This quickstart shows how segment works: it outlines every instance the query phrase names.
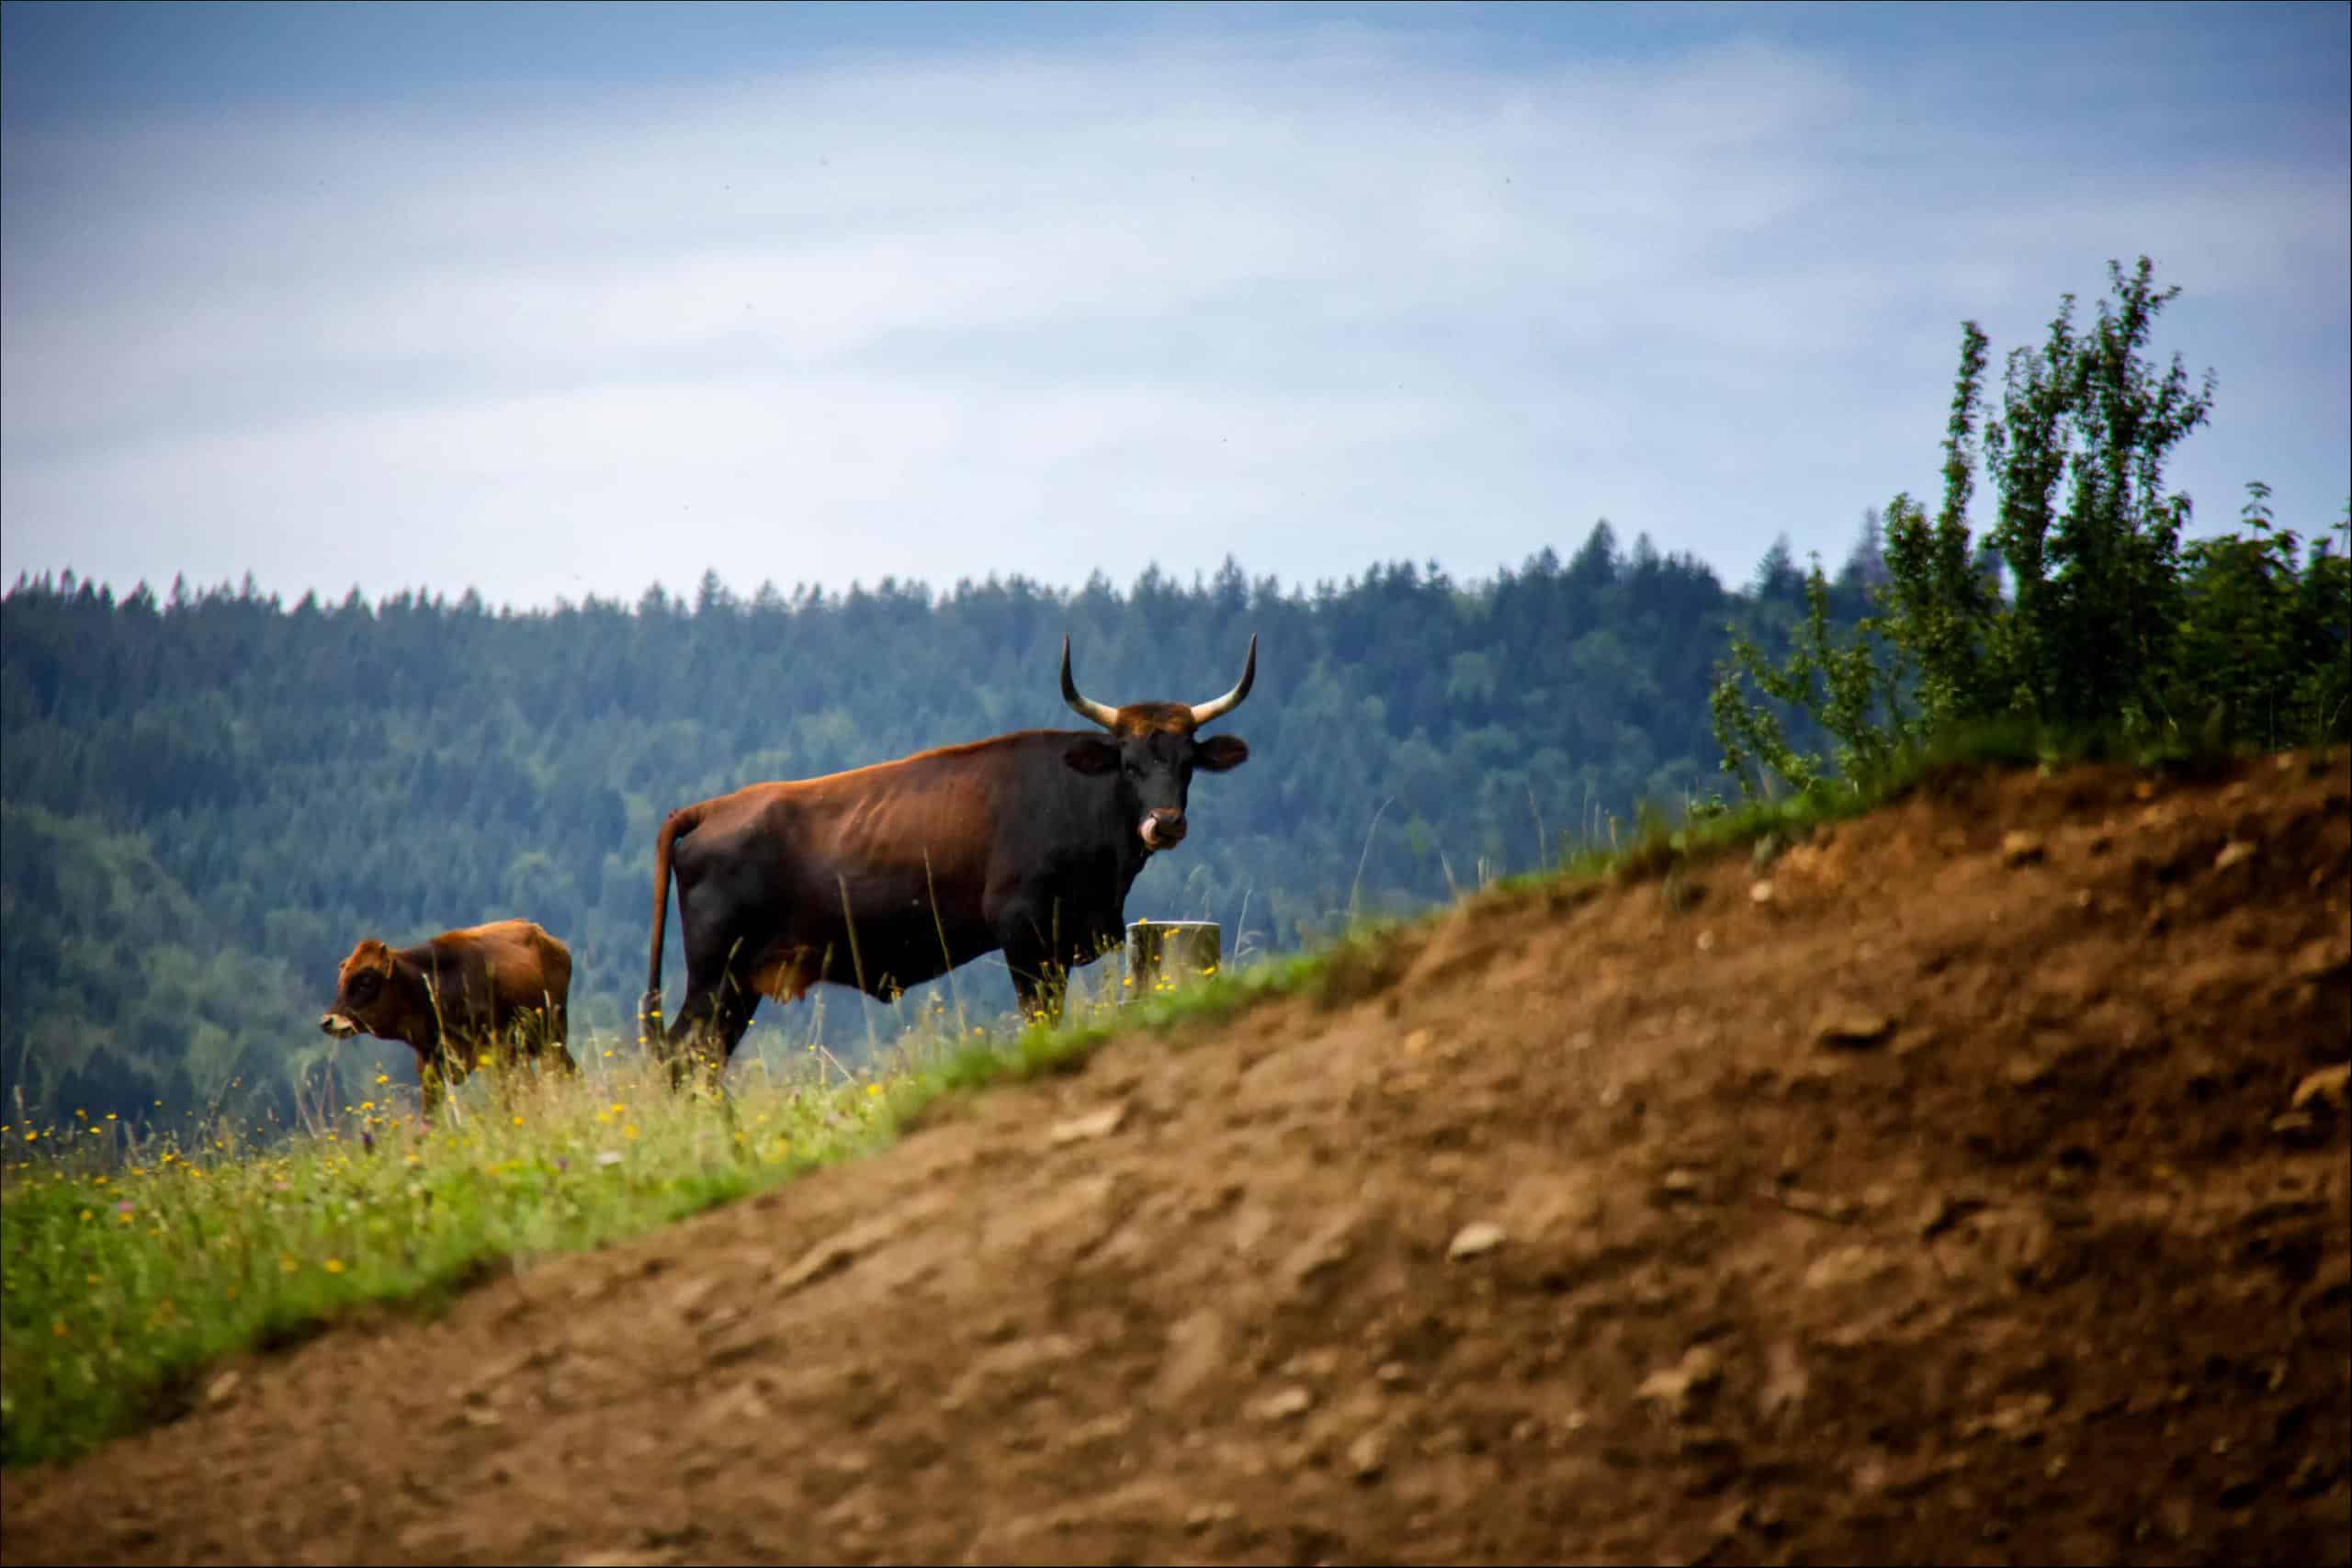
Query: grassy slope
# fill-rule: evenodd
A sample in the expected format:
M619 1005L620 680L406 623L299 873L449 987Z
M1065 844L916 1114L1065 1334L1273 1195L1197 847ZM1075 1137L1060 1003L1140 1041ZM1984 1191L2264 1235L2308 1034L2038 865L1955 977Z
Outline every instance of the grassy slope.
M387 1080L323 1132L259 1146L222 1132L199 1146L137 1137L106 1123L53 1129L7 1125L0 1189L0 1256L6 1279L0 1358L0 1459L9 1465L71 1457L184 1405L207 1364L236 1351L294 1340L368 1303L430 1310L486 1271L548 1251L595 1247L783 1181L813 1166L881 1146L944 1098L1077 1065L1114 1032L1225 1015L1272 994L1344 990L1383 963L1388 927L1367 925L1321 950L1208 978L1123 1009L1098 1006L1055 1029L1037 1024L1015 1034L933 1032L900 1043L899 1070L874 1079L741 1081L720 1106L669 1093L649 1064L588 1049L599 1072L528 1086L509 1104L482 1089L462 1097L458 1121L430 1133L395 1110ZM1897 796L1935 768L2036 761L2036 749L2012 737L1982 737L1953 753L1923 758L1865 792L1761 804L1678 829L1650 818L1629 847L1576 857L1556 873L1512 878L1472 898L1558 900L1612 879L1673 878L1685 860L1752 844L1759 861L1824 823ZM2069 757L2111 750L2080 744L2062 748ZM2140 755L2143 765L2187 760Z

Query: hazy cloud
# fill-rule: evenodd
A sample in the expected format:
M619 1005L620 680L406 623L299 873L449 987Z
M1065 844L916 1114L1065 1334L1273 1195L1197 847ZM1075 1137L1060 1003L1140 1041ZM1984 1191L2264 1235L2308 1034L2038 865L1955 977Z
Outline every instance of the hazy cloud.
M2304 525L2334 518L2346 492L2347 223L2343 140L2297 142L2290 114L2274 147L2116 144L2095 120L1982 118L1838 51L1739 37L1657 59L1428 60L1376 26L1073 46L842 56L786 72L585 94L568 106L426 102L326 115L269 107L7 132L0 351L0 577L67 566L115 581L256 577L288 594L423 584L517 603L688 584L708 565L734 584L1025 572L1055 581L1213 568L1227 552L1294 582L1432 555L1465 576L1577 540L1599 514L1743 578L1777 530L1835 556L1864 505L1931 486L1960 318L1980 317L2002 350L2036 337L2063 289L2098 296L2107 258L2147 252L2187 290L2165 342L2222 373L2221 416L2175 473L2215 519L2259 476Z

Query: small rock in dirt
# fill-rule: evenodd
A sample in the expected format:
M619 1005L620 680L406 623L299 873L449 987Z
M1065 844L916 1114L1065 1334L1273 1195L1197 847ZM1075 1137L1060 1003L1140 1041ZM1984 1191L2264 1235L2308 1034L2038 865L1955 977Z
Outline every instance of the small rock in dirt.
M1493 1250L1506 1239L1506 1234L1500 1225L1481 1220L1464 1226L1453 1237L1447 1250L1448 1259L1456 1259L1476 1256Z
M1381 1384L1393 1387L1402 1383L1410 1377L1410 1370L1403 1361L1392 1359L1382 1362L1374 1372L1374 1377Z
M1351 1473L1359 1480L1369 1481L1377 1477L1385 1468L1387 1444L1384 1432L1375 1428L1363 1433L1351 1443L1347 1451L1347 1459Z
M2286 1482L2286 1489L2290 1495L2300 1497L2314 1495L2325 1490L2334 1477L2334 1467L2317 1452L2306 1452Z
M1777 1191L1768 1189L1759 1189L1759 1195L1791 1211L1838 1223L1847 1222L1854 1217L1856 1206L1852 1201L1840 1196L1823 1194L1802 1187L1790 1186Z
M2304 1111L2315 1105L2324 1110L2340 1112L2347 1108L2347 1086L2352 1086L2352 1064L2340 1064L2310 1073L2297 1085L2290 1099L2290 1110Z
M1803 1279L1808 1290L1829 1290L1872 1281L1894 1270L1894 1264L1883 1249L1865 1245L1856 1244L1837 1247L1820 1257L1808 1267Z
M1126 1113L1126 1104L1123 1101L1083 1115L1060 1122L1050 1130L1048 1140L1050 1145L1057 1146L1106 1136L1119 1128Z
M2291 1111L2270 1119L2269 1131L2282 1141L2295 1147L2313 1147L2324 1140L2324 1134L2316 1121L2309 1112Z
M1410 1031L1405 1037L1403 1046L1407 1055L1419 1056L1427 1052L1433 1040L1433 1032L1426 1026Z
M2319 938L2306 943L2299 949L2290 964L2290 974L2298 981L2317 982L2352 966L2352 948L2331 938Z
M1702 931L1697 936L1695 944L1698 952L1704 953L1713 951L1715 944L1715 939L1712 931Z
M232 1369L221 1372L211 1380L206 1389L205 1397L208 1404L216 1406L226 1403L232 1396L242 1381L242 1373Z
M1758 1395L1758 1411L1768 1420L1802 1405L1809 1388L1810 1380L1795 1344L1787 1340L1775 1340L1766 1351L1766 1380Z
M1305 1387L1292 1386L1278 1391L1258 1401L1252 1407L1252 1412L1260 1420L1272 1421L1293 1419L1305 1414L1314 1404L1312 1393Z
M1687 1168L1678 1168L1667 1172L1660 1180L1660 1191L1669 1199L1687 1199L1695 1197L1701 1192L1702 1185L1702 1179L1694 1172Z
M1986 1206L1982 1199L1971 1196L1945 1194L1932 1201L1923 1214L1920 1223L1920 1236L1929 1241Z
M1685 1414L1696 1397L1720 1385L1723 1373L1720 1355L1712 1346L1692 1346L1676 1366L1652 1371L1636 1389L1636 1398L1660 1404L1678 1415Z
M2225 871L2253 857L2256 852L2256 845L2243 840L2232 840L2225 844L2218 853L2214 862L2214 869L2217 873Z
M1223 1317L1215 1309L1203 1308L1180 1320L1169 1332L1167 1348L1154 1389L1154 1400L1164 1406L1177 1404L1202 1387L1227 1362L1228 1332Z
M1770 905L1775 896L1774 885L1768 880L1758 880L1751 885L1748 894L1751 902L1758 906Z
M2001 857L2005 864L2015 866L2039 862L2043 858L2045 851L2043 840L2039 834L2022 830L2012 830L2004 835L2001 846Z
M1828 1049L1865 1049L1883 1043L1893 1032L1895 1021L1884 1014L1855 1008L1840 1008L1825 1014L1814 1032L1814 1043L1818 1047Z
M1193 1533L1200 1533L1216 1525L1228 1522L1238 1516L1238 1509L1229 1503L1199 1504L1188 1511L1185 1520L1186 1529Z
M2047 1081L2052 1073L2050 1064L2041 1058L2029 1054L2019 1054L2012 1056L2004 1067L2004 1077L2013 1088L2025 1089L2036 1087Z
M1991 1415L1982 1420L1969 1423L1963 1429L1964 1436L1988 1431L2023 1445L2030 1445L2041 1439L2043 1424L2054 1403L2049 1394L2033 1393L2006 1397Z
M1290 1357L1282 1364L1282 1373L1286 1376L1328 1381L1337 1373L1340 1359L1339 1350L1326 1346L1312 1348Z

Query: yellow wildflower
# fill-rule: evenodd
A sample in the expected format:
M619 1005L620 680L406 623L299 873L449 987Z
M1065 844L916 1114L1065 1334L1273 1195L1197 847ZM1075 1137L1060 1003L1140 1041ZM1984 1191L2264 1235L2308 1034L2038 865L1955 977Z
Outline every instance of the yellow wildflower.
M331 1257L325 1260L322 1266L329 1274L341 1274L345 1268L341 1258Z

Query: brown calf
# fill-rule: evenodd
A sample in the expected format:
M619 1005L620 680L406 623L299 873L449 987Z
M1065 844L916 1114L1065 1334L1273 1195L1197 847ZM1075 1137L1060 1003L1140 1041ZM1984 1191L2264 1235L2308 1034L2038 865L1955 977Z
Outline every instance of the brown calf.
M531 920L513 919L443 933L413 947L393 950L376 939L362 940L339 967L335 1002L321 1020L322 1032L341 1039L363 1032L408 1043L417 1052L424 1113L429 1120L440 1101L446 1083L461 1082L481 1055L492 1055L505 1067L520 1054L537 1059L544 1053L560 1071L578 1070L565 1044L571 956L567 946Z

